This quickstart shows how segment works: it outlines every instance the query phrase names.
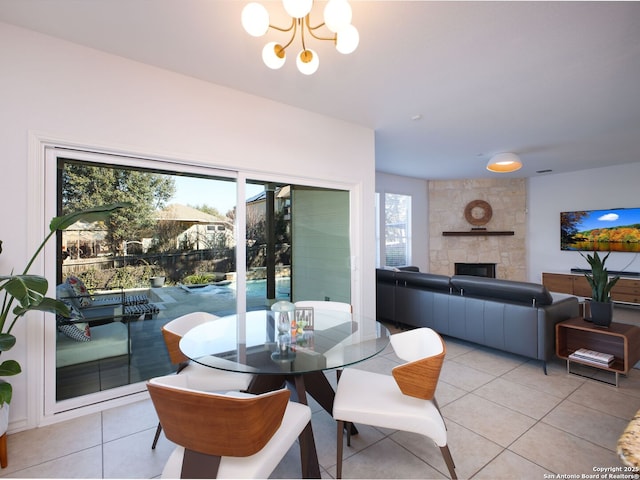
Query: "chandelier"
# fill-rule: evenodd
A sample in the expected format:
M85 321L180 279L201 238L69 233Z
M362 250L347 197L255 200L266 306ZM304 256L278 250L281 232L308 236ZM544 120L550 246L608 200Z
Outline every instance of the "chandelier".
M351 24L352 14L351 6L347 0L328 0L323 12L323 22L316 25L311 24L310 14L314 4L314 0L282 0L285 11L292 18L289 27L281 27L270 24L269 14L266 8L261 4L254 2L247 4L243 9L241 18L243 26L247 33L255 37L260 37L264 35L271 29L291 34L285 43L270 42L265 45L262 52L262 58L267 67L274 69L282 68L286 60L286 50L292 45L299 33L302 48L296 58L296 64L299 71L304 74L310 75L317 71L319 64L319 58L317 52L308 47L307 42L310 39L333 41L338 52L345 54L352 53L357 48L359 41L359 34L357 29ZM322 27L329 32L322 34L317 32Z

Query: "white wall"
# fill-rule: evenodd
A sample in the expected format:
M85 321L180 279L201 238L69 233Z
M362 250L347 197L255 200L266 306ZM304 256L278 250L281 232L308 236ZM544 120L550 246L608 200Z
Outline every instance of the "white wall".
M541 282L541 272L552 272L569 273L572 267L589 268L578 252L560 251L560 212L566 211L634 207L640 207L640 196L638 192L640 176L640 163L606 167L563 174L539 176L528 180L528 261L529 281ZM640 258L638 254L622 252L612 252L607 262L607 267L612 270L640 271Z
M374 315L374 267L375 263L373 206L375 177L373 131L194 79L0 23L0 144L2 148L0 186L5 201L12 199L0 211L0 237L4 242L4 252L0 257L0 272L22 267L42 237L48 221L43 215L42 185L29 181L29 160L41 153L30 150L29 142L34 132L47 137L105 149L251 171L260 174L284 175L292 179L312 179L356 185L355 215L358 228L354 255L359 263L354 273L360 293L359 303L367 314ZM30 365L25 373L11 379L15 391L10 415L15 429L35 426L40 406L34 398L42 396L42 317L34 314L29 319L29 335L26 339L23 325L17 330L18 343L10 355L25 365L28 356ZM42 263L31 272L40 274ZM36 209L29 205L35 197Z
M422 272L429 272L428 217L428 183L426 180L401 176L378 172L375 179L376 185L376 191L382 195L386 193L409 195L412 197L412 220L411 224L412 232L412 265L418 266Z

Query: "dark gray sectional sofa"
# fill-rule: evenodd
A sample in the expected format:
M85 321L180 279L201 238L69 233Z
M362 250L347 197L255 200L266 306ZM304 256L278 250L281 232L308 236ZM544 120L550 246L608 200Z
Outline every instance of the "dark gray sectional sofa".
M444 335L465 340L542 361L546 374L546 362L555 356L555 324L566 319L579 316L579 306L577 297L567 296L555 300L544 286L539 284L463 275L446 276L419 272L415 271L377 269L377 316L379 320L416 327L429 327Z

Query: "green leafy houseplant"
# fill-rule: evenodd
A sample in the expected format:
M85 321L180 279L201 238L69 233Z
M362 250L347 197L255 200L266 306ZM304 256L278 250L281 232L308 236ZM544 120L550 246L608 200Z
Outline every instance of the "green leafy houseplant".
M610 252L601 258L595 250L593 254L584 255L581 251L580 254L588 263L591 268L591 272L585 272L584 275L592 288L592 301L607 303L611 302L610 292L614 285L616 284L620 277L616 276L610 278L607 268L605 266L606 261L610 254Z
M53 218L49 226L50 231L36 250L21 274L0 275L0 292L4 293L0 314L0 354L11 349L16 344L16 339L11 333L18 319L30 311L35 310L56 313L68 318L70 312L64 303L53 298L46 297L49 282L43 276L27 274L30 268L50 238L59 230L63 230L80 220L91 222L103 220L113 211L130 205L129 203L116 203L100 206ZM5 360L0 365L0 377L17 375L22 371L19 363L14 360ZM0 378L0 406L11 403L12 393L12 387L10 383ZM0 240L0 254L2 251L2 244ZM14 301L18 304L12 309Z
M611 290L619 279L619 276L610 277L608 271L605 266L606 261L610 253L601 258L595 250L593 255L587 255L581 254L587 261L591 268L591 272L585 272L585 276L591 287L592 291L592 297L589 306L591 318L589 320L596 326L608 328L612 321L613 313L613 304L611 300Z

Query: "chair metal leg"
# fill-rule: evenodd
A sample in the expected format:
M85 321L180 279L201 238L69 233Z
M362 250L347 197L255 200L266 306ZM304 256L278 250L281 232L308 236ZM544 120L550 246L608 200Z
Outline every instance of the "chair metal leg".
M154 438L151 449L155 449L160 435L162 431L162 426L159 422L158 424Z
M450 452L448 445L443 446L445 447L440 447L440 449L448 469L452 480L456 480L457 476L455 470L455 465Z
M336 476L337 480L342 478L342 471L343 449L343 440L344 430L345 426L344 421L338 420L337 423L337 453Z

